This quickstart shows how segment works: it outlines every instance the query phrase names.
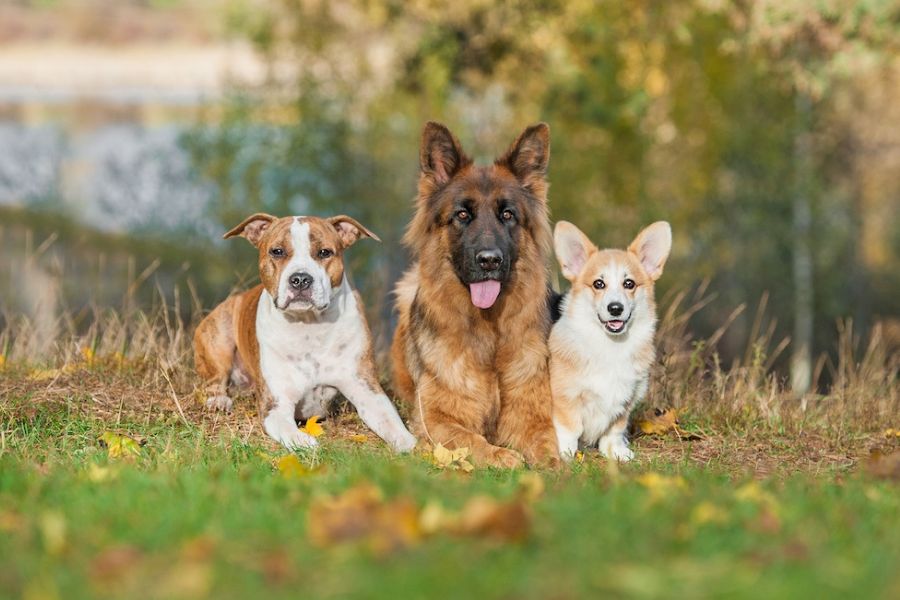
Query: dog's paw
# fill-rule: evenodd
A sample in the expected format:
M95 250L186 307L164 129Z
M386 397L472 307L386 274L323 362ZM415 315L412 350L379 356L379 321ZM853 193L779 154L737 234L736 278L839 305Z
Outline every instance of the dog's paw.
M408 432L404 432L395 439L391 439L388 443L395 452L403 453L407 453L411 451L416 447L417 439L413 435Z
M317 440L312 436L295 428L293 432L284 432L278 439L279 442L289 450L295 450L316 447L318 444Z
M608 458L616 460L620 462L628 462L634 458L634 452L630 449L625 441L620 439L620 440L607 443L601 443L599 448L602 454Z
M523 455L516 451L507 448L497 447L489 464L499 468L512 469L522 467L525 461Z
M227 412L231 412L233 407L233 402L230 397L223 395L209 396L206 401L206 408Z

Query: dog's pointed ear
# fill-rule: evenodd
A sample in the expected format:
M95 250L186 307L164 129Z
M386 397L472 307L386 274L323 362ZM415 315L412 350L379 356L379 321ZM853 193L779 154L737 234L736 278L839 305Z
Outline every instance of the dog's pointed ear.
M465 155L459 142L446 126L430 120L425 126L422 135L420 158L421 176L431 181L435 187L440 187L449 182L450 178L463 167L471 163L471 159Z
M554 236L554 247L563 275L571 282L575 281L583 269L589 257L597 251L597 247L572 223L565 221L560 221L555 225Z
M661 276L672 246L672 236L670 224L664 221L659 221L648 226L642 230L628 248L628 251L636 255L650 278L655 281Z
M380 242L380 238L370 230L351 217L343 215L340 215L326 219L336 230L342 242L344 248L348 248L361 238L364 237L370 238Z
M514 174L525 187L532 187L536 183L545 181L550 152L550 129L546 123L538 123L525 129L513 143L505 155L500 158L496 162L505 166Z
M223 238L226 239L237 236L243 237L257 248L265 232L272 223L278 218L265 213L257 213L248 217L238 225L223 235Z

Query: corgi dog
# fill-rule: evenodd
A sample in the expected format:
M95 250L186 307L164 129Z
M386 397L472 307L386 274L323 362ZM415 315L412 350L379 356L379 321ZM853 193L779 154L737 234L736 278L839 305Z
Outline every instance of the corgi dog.
M554 229L554 247L564 277L571 282L571 288L560 303L561 318L552 328L549 340L553 419L561 457L565 460L571 459L581 443L584 447L597 446L606 457L624 461L632 459L634 455L628 444L626 433L630 411L647 393L650 368L655 356L654 339L657 319L654 295L654 283L660 276L671 249L671 228L667 222L656 222L642 230L627 249L599 249L573 224L561 220Z

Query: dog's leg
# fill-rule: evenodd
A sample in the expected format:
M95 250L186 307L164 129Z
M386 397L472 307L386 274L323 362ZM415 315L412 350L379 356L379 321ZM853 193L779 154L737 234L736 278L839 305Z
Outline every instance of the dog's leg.
M396 409L377 382L374 373L370 373L363 379L354 378L341 382L338 386L340 390L356 409L363 422L375 433L384 440L397 452L408 452L416 446L416 439L405 427Z
M316 439L312 436L299 430L294 419L296 402L289 390L277 389L272 390L263 383L260 393L260 414L263 418L263 427L268 435L290 450L313 447L317 445ZM302 397L307 390L302 390L297 396Z
M233 366L236 349L236 343L232 327L232 312L235 302L233 298L229 298L215 309L201 321L194 334L194 353L196 370L204 382L204 390L207 396L206 407L227 411L232 409L232 400L227 394L227 386Z
M582 432L580 418L576 424L569 414L560 414L554 406L553 420L554 428L556 432L560 457L567 461L571 460L574 456L578 449L578 445Z
M420 384L414 410L417 422L417 428L435 444L439 443L450 449L465 447L469 449L473 460L480 465L504 468L518 468L525 462L518 451L491 444L483 435L475 432L479 424L460 422L461 415L476 415L483 411L484 399L470 398L450 391L433 377L426 377L425 381ZM441 409L444 407L454 407L452 415Z
M498 368L501 374L501 404L497 428L498 442L520 450L529 464L554 466L559 463L559 446L551 415L552 408L548 360L546 344L538 332L533 332L517 342L516 347L505 346L498 356Z
M601 453L608 458L617 460L621 462L626 462L630 460L634 457L633 451L629 448L626 436L626 431L628 423L628 414L626 413L611 425L608 431L599 440L598 447Z

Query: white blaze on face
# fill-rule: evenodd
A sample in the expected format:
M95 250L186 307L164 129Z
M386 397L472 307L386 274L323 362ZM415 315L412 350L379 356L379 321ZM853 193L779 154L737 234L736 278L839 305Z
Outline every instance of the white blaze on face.
M313 282L309 289L309 302L317 309L324 309L331 300L331 284L329 276L323 267L312 255L309 224L295 217L290 229L293 253L289 261L282 270L278 291L278 298L283 305L289 298L297 296L298 292L291 287L290 282L291 276L298 273L306 273L312 277ZM303 309L310 308L308 304L300 300L292 304L288 309Z
M634 301L629 293L624 289L624 282L626 278L634 278L633 274L628 273L626 264L614 260L607 263L603 270L602 278L606 286L604 293L600 296L595 308L598 314L603 321L617 320L628 321L631 316L634 306ZM624 307L622 314L617 316L611 315L608 309L609 305L618 302Z

